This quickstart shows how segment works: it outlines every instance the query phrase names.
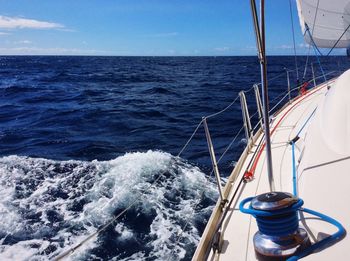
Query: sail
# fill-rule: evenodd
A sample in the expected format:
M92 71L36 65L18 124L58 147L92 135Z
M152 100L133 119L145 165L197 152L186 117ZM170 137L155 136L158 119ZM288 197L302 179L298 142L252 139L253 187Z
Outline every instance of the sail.
M299 17L301 26L306 42L310 44L314 43L317 47L332 48L332 47L339 48L346 48L350 46L350 0L296 0L297 4Z

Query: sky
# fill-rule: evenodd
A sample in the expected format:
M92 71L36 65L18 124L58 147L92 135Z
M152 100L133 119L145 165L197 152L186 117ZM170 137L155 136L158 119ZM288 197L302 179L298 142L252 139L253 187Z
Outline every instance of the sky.
M231 55L256 55L255 39L250 11L249 0L72 0L0 0L0 55L77 55L168 56L178 55L182 56ZM289 0L268 0L266 4L266 20L267 54L272 55L288 55L294 53L293 46ZM293 19L295 31L297 54L306 54L308 48L303 39L298 19L295 1L291 0L293 9Z

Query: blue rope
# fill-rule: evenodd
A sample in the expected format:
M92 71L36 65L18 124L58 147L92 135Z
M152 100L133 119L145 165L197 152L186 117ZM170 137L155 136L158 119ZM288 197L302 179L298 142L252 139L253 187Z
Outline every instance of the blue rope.
M297 174L295 156L295 142L293 141L291 142L292 148L292 166L293 184L293 195L296 196L297 196ZM297 137L299 137L300 134L305 127L306 125L310 120L314 114L317 108L317 106L312 112L305 122L304 123L298 132L296 136Z
M321 51L318 48L310 32L308 25L305 22L306 31L308 34L310 38L315 54L316 57L321 70L323 76L325 81L327 80L321 63L319 57L319 55L323 56L322 55Z
M291 257L286 260L288 261L295 261L308 255L314 252L314 251L322 249L331 245L342 239L346 234L346 231L342 225L336 220L328 216L313 210L305 208L301 209L300 210L302 211L318 217L323 220L337 227L338 231L330 236L319 241L305 249L296 255Z
M329 223L337 227L338 231L330 236L319 241L303 250L297 254L287 259L287 261L295 261L308 255L315 251L329 246L335 243L344 237L346 233L346 231L342 225L336 220L328 216L313 210L301 207L304 203L302 199L298 199L298 201L289 207L284 209L271 211L266 211L253 209L250 203L249 208L243 207L255 197L250 197L241 201L239 208L241 212L252 215L256 218L259 230L261 233L272 236L281 236L290 234L294 232L299 228L297 211L302 211L318 217L324 221Z
M304 123L300 130L298 132L296 136L299 136L301 132L312 117L314 114L317 108L318 107L316 107L308 118Z
M299 224L297 210L302 206L304 202L300 199L295 203L289 207L284 209L271 211L256 210L250 205L248 209L243 206L254 198L252 197L246 199L241 202L239 207L241 212L252 215L256 218L257 223L260 233L271 236L278 236L276 237L284 236L295 233L299 229Z
M337 227L338 231L330 236L320 241L319 241L305 249L296 255L291 257L286 260L288 261L295 261L310 254L316 250L326 247L336 242L344 237L346 233L346 231L342 225L336 220L328 216L313 210L305 208L300 208L299 210L310 214L316 216L325 221ZM293 192L294 196L297 196L297 183L296 176L295 155L294 142L292 142L292 146L293 176ZM309 118L306 122L310 119L314 112L313 112ZM304 124L303 128L306 125ZM301 129L299 132L300 133Z

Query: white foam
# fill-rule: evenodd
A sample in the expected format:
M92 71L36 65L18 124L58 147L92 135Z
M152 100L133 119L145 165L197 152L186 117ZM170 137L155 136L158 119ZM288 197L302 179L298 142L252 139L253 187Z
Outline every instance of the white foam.
M0 259L5 260L6 258L19 260L38 259L51 259L66 250L75 245L114 217L116 211L124 209L142 193L142 198L135 207L138 211L148 215L156 213L151 223L149 238L154 239L146 243L151 252L147 253L141 251L132 254L122 260L142 260L150 257L161 259L170 257L174 260L179 260L185 256L187 243L196 245L199 240L199 233L193 224L204 212L206 216L212 207L203 208L193 215L193 209L204 192L206 197L215 198L216 194L214 184L208 183L205 176L199 169L167 153L156 151L128 153L113 160L85 162L81 161L57 161L14 156L0 158L0 213L2 217L0 224ZM126 227L122 222L115 224L114 230L122 241L130 240L137 236L134 232L132 227ZM83 259L89 255L89 250L99 246L100 241L95 239L69 258L74 259ZM180 233L185 238L186 244L180 243L174 246ZM164 171L166 176L159 179L155 186L150 186ZM79 201L84 207L80 211L71 206L79 206ZM188 226L183 232L183 225L188 221ZM15 239L22 236L21 241Z

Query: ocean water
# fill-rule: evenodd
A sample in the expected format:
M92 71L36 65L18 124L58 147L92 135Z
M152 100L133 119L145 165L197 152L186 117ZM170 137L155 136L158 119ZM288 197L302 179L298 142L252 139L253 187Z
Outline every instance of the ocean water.
M215 182L211 175L211 165L202 125L181 155L177 156L203 116L215 113L223 109L233 101L241 90L245 90L253 125L257 122L254 93L250 87L260 79L257 57L118 57L2 56L0 63L0 260L45 260L54 259L98 230L114 218L120 217L96 236L68 256L67 260L190 260L218 196ZM244 131L233 143L233 138L243 125L239 100L218 116L207 119L218 159L231 143L219 166L224 183L245 145ZM287 91L285 68L295 69L294 56L268 57L271 109ZM347 57L329 57L321 59L324 72L335 71L325 77L329 78L350 67ZM298 57L299 75L303 74L306 57ZM294 70L291 74L291 88L295 87L297 82ZM316 75L321 75L321 69L312 56ZM309 68L306 79L312 74Z

